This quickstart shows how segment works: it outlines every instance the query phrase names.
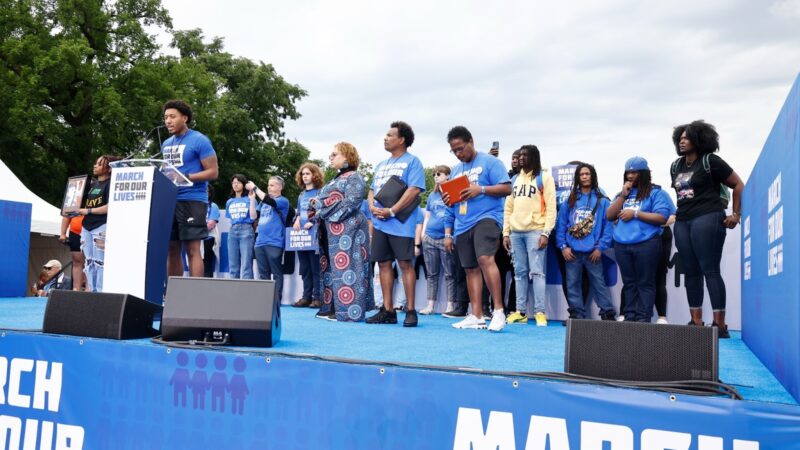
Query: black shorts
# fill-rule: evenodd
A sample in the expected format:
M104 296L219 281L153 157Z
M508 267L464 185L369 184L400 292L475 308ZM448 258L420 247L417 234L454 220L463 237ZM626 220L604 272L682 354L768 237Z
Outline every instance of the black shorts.
M478 267L478 256L493 256L496 254L500 240L501 230L496 221L490 218L486 218L481 220L472 228L466 232L457 236L455 245L462 267L468 269Z
M76 234L70 231L68 237L67 243L69 247L71 252L81 252L81 237L80 233Z
M414 259L414 238L390 235L374 228L371 246L371 261L376 262L382 262L394 260L409 261Z
M186 241L203 240L208 236L208 232L206 222L207 208L208 206L206 202L198 201L177 201L170 240L175 241Z

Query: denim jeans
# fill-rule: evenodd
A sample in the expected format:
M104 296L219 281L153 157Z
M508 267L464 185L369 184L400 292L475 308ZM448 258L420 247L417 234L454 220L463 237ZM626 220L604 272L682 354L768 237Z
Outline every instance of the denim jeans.
M85 257L84 273L86 274L87 290L93 292L102 292L103 282L106 224L104 224L92 230L82 229L81 234L81 249Z
M510 235L514 273L516 285L516 310L522 313L527 313L527 298L532 297L534 302L533 313L545 313L546 275L546 247L539 250L539 239L542 235L542 231L532 231L522 232L512 231Z
M705 279L713 310L718 311L724 311L726 307L726 288L720 272L720 265L724 243L727 231L722 222L725 216L724 212L720 211L703 215L687 221L677 221L674 226L674 237L684 275L688 302L691 308L701 308L703 303L703 277Z
M320 262L320 255L313 251L297 251L300 267L300 273L303 283L303 293L301 298L307 300L321 300L321 282L320 273L321 269Z
M625 310L623 311L626 321L651 322L656 292L656 275L661 249L660 236L656 236L642 243L630 244L615 243L615 254L622 278L626 301Z
M276 291L275 290L276 301L280 304L282 297L283 283L284 277L282 264L282 260L284 249L267 245L255 247L255 254L258 265L258 278L263 280L274 279Z
M253 279L252 260L253 262L253 246L255 239L255 235L252 224L235 224L230 227L228 235L229 276L232 278Z
M570 312L575 315L577 319L584 319L587 315L584 305L584 299L582 288L583 269L585 268L589 279L590 291L594 296L595 301L599 307L601 316L611 315L615 315L615 312L611 297L610 291L605 282L602 261L593 264L590 259L591 252L580 252L572 251L576 259L566 263L566 278L568 293L567 300L570 308Z
M444 247L444 239L434 239L424 234L422 245L426 271L427 285L427 296L429 301L436 301L438 298L440 274L444 274L445 281L447 292L447 302L453 302L455 298L455 283L452 253L446 251Z

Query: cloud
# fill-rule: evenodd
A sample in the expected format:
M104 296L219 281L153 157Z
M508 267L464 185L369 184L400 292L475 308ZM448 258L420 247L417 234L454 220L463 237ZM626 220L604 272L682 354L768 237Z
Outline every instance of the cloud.
M360 1L324 2L220 2L201 0L190 3L168 0L164 2L179 29L201 27L208 36L223 36L229 52L273 64L288 81L300 85L310 93L298 106L304 117L287 125L287 135L312 148L312 157L324 159L333 144L344 139L354 143L367 162L375 163L386 157L381 140L391 120L409 121L418 135L413 150L427 166L456 163L444 141L448 128L459 123L470 128L480 149L499 139L506 164L512 150L528 142L540 146L545 166L578 159L596 163L601 181L609 192L615 191L624 160L635 154L647 157L659 183L667 183L669 165L675 155L670 138L673 126L702 117L717 126L722 138L722 156L746 179L797 74L800 48L800 0L753 2L744 0L641 2L624 0L555 2L408 1L400 3Z

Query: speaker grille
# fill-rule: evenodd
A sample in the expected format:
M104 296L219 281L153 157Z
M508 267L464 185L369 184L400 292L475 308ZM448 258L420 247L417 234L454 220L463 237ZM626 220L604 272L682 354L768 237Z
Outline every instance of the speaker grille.
M672 381L695 380L718 381L718 359L717 330L709 327L587 320L569 320L567 327L567 333L565 357L565 372L609 379L635 381Z
M152 327L154 314L161 311L161 307L133 296L125 294L103 293L55 290L48 297L43 324L43 331L47 333L115 339L141 338L155 335Z
M168 284L161 330L163 340L172 341L205 340L208 336L228 335L229 343L236 346L247 346L270 347L279 341L281 329L280 308L275 299L275 281L204 278L192 278L170 277Z

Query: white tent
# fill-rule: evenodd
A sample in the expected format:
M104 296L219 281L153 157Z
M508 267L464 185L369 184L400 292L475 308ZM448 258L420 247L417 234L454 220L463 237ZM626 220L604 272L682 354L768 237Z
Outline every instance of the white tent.
M61 221L60 210L39 197L28 189L5 164L4 162L0 161L0 194L3 198L3 200L7 200L32 204L31 233L47 234L58 236L60 232Z
M2 200L6 200L32 204L30 247L27 261L20 261L20 264L28 264L28 286L32 285L38 276L44 263L51 259L58 259L64 265L70 262L69 248L58 241L62 219L60 209L48 203L29 190L6 165L4 162L0 161L0 194Z

